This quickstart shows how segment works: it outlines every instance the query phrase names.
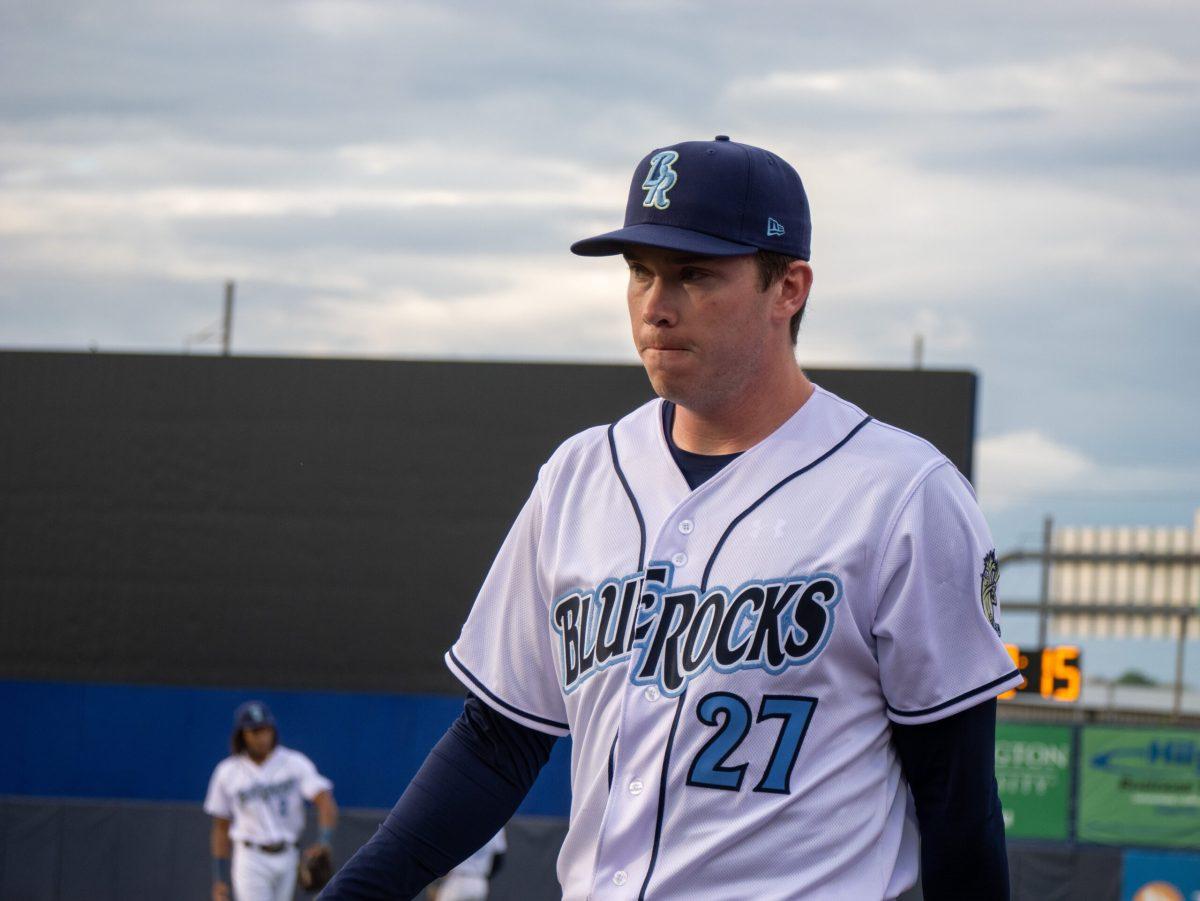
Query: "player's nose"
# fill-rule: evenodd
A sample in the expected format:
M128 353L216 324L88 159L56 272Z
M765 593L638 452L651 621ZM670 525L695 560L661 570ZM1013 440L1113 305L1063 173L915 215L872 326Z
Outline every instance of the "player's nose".
M660 327L669 327L675 325L678 320L678 306L668 281L660 277L655 277L645 289L642 298L642 319L645 324Z

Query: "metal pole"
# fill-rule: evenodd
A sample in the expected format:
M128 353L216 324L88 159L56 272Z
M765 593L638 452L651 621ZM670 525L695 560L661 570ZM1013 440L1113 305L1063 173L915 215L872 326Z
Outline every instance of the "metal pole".
M225 284L223 321L222 326L222 354L228 356L230 352L235 284L233 280L228 280Z
M1067 820L1069 840L1073 842L1077 839L1077 818L1079 806L1080 778L1080 772L1083 768L1082 765L1068 767L1068 813ZM1082 727L1079 721L1083 713L1082 708L1077 708L1075 712L1077 721L1070 726L1071 760L1076 761L1080 760L1082 739Z
M1042 564L1039 596L1038 633L1038 647L1045 647L1047 642L1049 590L1050 583L1051 549L1053 529L1053 520L1052 516L1045 516L1044 523L1041 566Z
M1200 597L1191 598L1192 578L1196 560L1196 537L1200 532L1200 514L1197 514L1197 529L1193 531L1188 562L1184 568L1184 585L1181 599L1183 610L1179 618L1179 632L1176 653L1176 667L1173 706L1173 716L1178 719L1182 713L1182 705L1185 650L1191 615L1200 609Z
M1182 711L1182 704L1185 648L1191 610L1185 608L1178 618L1179 631L1177 640L1175 674L1173 697L1172 714L1174 718L1178 719Z
M913 355L913 369L920 370L923 366L923 360L924 340L922 334L916 334L914 338Z

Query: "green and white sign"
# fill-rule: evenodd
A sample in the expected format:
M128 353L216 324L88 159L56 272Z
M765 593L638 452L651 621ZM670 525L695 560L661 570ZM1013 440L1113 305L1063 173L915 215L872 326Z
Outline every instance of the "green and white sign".
M1025 725L1001 722L997 726L995 767L1007 836L1018 838L1068 839L1068 804L1071 767L1071 732L1069 727L1042 725Z
M1078 839L1085 841L1167 847L1200 847L1200 732L1164 729L1087 727L1083 730L1080 772Z

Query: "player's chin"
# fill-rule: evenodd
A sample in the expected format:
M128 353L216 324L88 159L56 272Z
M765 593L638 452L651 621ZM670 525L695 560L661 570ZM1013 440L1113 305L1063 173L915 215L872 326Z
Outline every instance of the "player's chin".
M667 371L663 369L653 369L647 365L647 373L654 391L658 396L682 406L690 407L694 392L695 379L687 377L684 373Z

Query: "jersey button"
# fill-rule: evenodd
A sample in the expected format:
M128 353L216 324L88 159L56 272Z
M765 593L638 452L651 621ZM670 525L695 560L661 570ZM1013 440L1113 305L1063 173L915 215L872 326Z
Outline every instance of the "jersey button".
M660 694L656 687L651 686L645 689L644 696L647 700L652 702L659 700Z
M628 875L624 870L620 870L613 874L612 881L615 886L622 886L627 883Z
M636 796L641 794L644 789L644 783L639 779L634 779L629 785L629 790L630 794Z
M680 567L684 566L687 562L688 559L686 554L682 552L678 552L672 558L672 562L675 566Z
M694 522L688 519L685 519L679 522L678 527L679 532L686 535L691 533L694 528Z

